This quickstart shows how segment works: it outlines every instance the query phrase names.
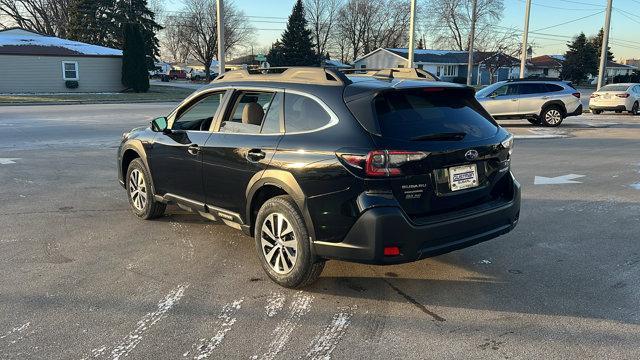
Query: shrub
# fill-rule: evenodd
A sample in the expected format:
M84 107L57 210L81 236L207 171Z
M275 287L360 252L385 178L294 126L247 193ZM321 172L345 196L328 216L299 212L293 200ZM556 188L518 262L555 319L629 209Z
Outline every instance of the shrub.
M69 89L75 89L79 87L79 85L78 81L72 80L66 80L65 83L65 87Z

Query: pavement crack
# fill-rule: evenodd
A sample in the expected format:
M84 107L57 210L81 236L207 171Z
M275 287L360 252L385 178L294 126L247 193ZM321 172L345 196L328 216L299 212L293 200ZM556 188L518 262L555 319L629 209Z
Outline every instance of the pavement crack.
M407 300L407 301L415 306L424 313L432 317L434 321L443 322L447 320L430 310L422 304L412 297L394 285L388 280L383 278L383 281L399 294L401 296Z

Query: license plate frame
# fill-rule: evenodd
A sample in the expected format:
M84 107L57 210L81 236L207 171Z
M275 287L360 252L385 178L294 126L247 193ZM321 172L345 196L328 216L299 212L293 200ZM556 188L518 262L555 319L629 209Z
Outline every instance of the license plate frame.
M453 192L478 187L479 185L477 166L475 163L461 165L448 168L449 178L449 189Z

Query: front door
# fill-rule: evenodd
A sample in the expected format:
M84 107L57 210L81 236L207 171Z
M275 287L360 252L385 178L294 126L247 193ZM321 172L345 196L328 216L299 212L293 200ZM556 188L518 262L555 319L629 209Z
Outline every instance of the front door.
M203 204L205 199L203 187L202 172L202 148L211 135L210 128L226 92L222 91L205 94L180 107L169 119L169 127L170 131L158 134L150 151L149 158L156 193L163 195L167 193L180 196Z
M207 141L203 151L203 165L204 185L207 204L243 216L247 185L254 176L266 168L274 154L282 135L283 127L282 109L283 105L283 93L279 90L269 90L261 91L237 89L230 98L227 108L216 125L217 129Z
M505 116L518 114L518 105L517 84L505 84L494 91L489 95L487 100L482 102L482 104L489 113L493 116Z

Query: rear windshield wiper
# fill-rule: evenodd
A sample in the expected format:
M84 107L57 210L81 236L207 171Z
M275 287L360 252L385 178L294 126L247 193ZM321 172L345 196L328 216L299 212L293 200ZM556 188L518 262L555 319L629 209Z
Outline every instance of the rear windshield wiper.
M458 141L463 139L467 134L464 132L451 132L449 133L437 133L419 136L411 138L410 140L415 141L425 141L429 140L434 141Z

